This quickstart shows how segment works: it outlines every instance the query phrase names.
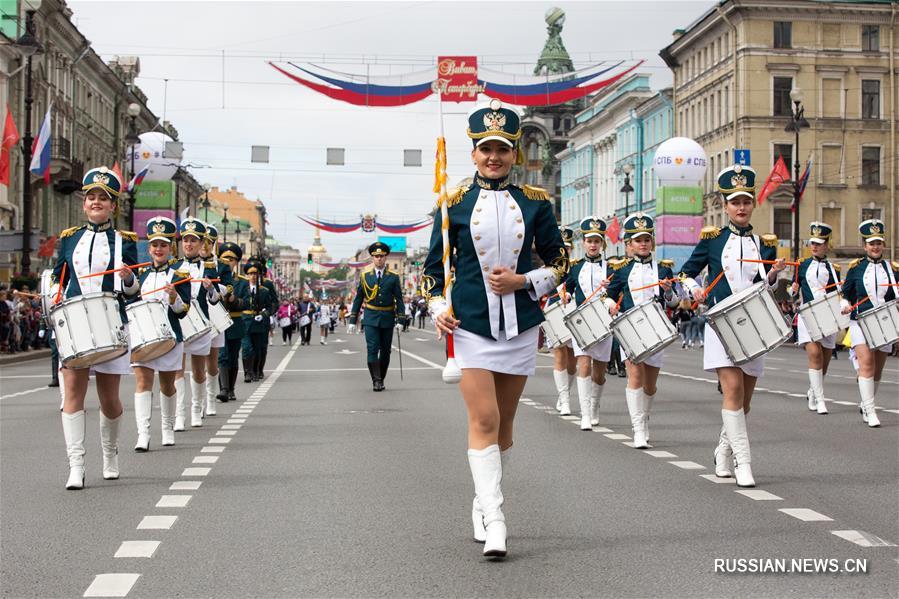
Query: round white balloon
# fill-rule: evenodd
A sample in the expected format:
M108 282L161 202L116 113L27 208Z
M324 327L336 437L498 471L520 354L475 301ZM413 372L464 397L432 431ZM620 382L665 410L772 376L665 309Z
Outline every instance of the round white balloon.
M140 172L149 163L149 170L145 178L147 180L164 181L172 178L180 165L180 158L169 158L164 156L166 142L174 141L170 136L160 132L147 132L139 135L140 143L134 147L135 153L134 163L135 167L135 174ZM130 165L130 147L126 157Z
M658 147L653 162L656 176L660 179L661 185L696 185L705 175L707 167L707 157L703 148L693 139L682 137L675 137L667 140Z

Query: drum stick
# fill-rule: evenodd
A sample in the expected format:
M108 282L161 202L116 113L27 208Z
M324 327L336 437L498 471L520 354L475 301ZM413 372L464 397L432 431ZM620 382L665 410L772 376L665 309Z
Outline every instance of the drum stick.
M33 294L20 291L14 290L13 294L16 295L16 294L32 298L40 298L41 296L37 294Z
M59 303L62 294L64 281L67 270L67 262L64 262L61 272L58 291L55 299L54 304Z
M103 276L117 272L118 269L112 269L101 272L86 275L80 276L79 279L83 279L101 276ZM143 267L153 264L150 262L143 263L132 265L123 265L125 268L134 269Z
M768 260L746 259L740 259L741 262L766 264L771 265L777 262L774 260ZM785 261L784 264L791 266L799 266L799 262Z
M837 286L841 283L838 282L835 282L819 289L820 290L825 290L825 291L829 289Z
M883 286L894 287L899 286L899 283L886 283L880 285Z
M724 271L722 271L716 277L713 281L703 292L703 298L706 298L721 279L724 275ZM691 309L695 310L699 303L700 302L693 302Z
M860 306L860 305L869 300L869 296L865 296L865 297L855 304L850 308L850 311L854 310Z
M654 287L660 285L665 282L674 282L676 279L665 279L642 287L631 289L631 292L640 291Z
M586 298L584 302L585 303L589 302L596 294L604 289L604 287L603 286L599 286L587 297ZM614 272L613 274L609 276L607 280L610 281L614 276Z
M195 281L194 279L186 278L170 284L173 286L177 286L189 282ZM141 296L148 295L152 295L152 294L160 291L165 290L165 286L146 292L141 292ZM199 281L203 279L197 279L196 281Z

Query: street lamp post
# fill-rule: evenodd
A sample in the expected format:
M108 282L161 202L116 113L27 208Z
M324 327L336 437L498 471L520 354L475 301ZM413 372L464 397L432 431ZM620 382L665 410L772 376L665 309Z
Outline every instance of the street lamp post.
M223 210L224 214L221 222L223 229L224 242L227 242L227 226L229 221L227 217L229 207L227 203L223 205Z
M620 191L625 194L625 218L627 218L629 214L629 194L635 190L630 184L630 175L633 167L629 164L625 164L622 168L625 176L624 180L624 184L621 188Z
M32 1L31 8L26 11L25 33L16 41L16 45L22 55L26 60L26 83L24 103L25 107L25 130L22 139L23 165L22 234L22 246L21 267L22 275L26 276L30 273L31 257L31 249L30 240L32 224L32 198L30 165L32 160L32 146L33 140L31 126L33 98L32 57L43 50L35 35L34 26L34 16L36 9Z
M810 126L804 115L804 109L802 105L803 95L802 90L795 86L790 92L790 97L794 105L790 120L784 130L795 134L795 141L794 145L795 151L793 186L793 213L791 250L792 260L796 261L799 255L800 233L799 205L800 199L800 171L799 134L801 129L809 128Z
M140 144L140 139L137 133L136 124L136 120L140 113L140 106L136 103L130 103L127 109L127 113L129 117L129 129L124 141L130 148L130 169L129 178L135 177L135 147ZM136 199L135 194L135 190L130 190L128 194L129 208L129 230L135 230L134 214Z
M211 187L208 183L203 185L204 193L204 197L203 201L201 205L204 210L204 222L208 222L208 211L211 205L209 199L209 192Z

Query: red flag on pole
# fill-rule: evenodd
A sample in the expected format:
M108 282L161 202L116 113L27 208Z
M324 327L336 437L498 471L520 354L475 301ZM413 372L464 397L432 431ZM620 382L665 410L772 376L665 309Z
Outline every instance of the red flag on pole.
M51 236L45 240L42 244L41 243L36 254L40 257L52 257L53 255L56 239L57 241L57 236Z
M781 155L779 155L774 167L757 195L758 205L761 205L768 196L782 184L789 180L790 176L789 171Z
M2 140L0 143L0 183L8 186L10 182L10 154L11 148L17 144L20 138L19 134L8 105L7 110Z
M613 244L618 243L619 239L620 229L620 225L616 215L608 226L606 234L609 241Z

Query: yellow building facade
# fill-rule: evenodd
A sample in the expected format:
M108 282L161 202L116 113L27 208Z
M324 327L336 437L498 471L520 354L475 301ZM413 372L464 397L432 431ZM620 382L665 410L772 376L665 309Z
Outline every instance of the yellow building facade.
M880 218L889 225L888 247L896 258L897 145L896 130L898 18L899 4L885 0L829 2L808 0L779 1L753 0L728 0L711 9L685 29L674 31L674 41L659 53L674 73L675 135L693 138L703 146L710 161L705 180L705 222L720 225L726 220L714 190L715 174L734 162L735 150L748 150L759 188L770 173L778 156L783 156L793 178L797 159L802 173L811 157L811 175L800 204L799 219L803 251L811 220L822 220L835 227L832 242L836 256L855 256L862 250L857 225L866 218ZM792 233L792 184L781 185L757 211L752 221L758 231L778 234L782 255L788 255ZM810 128L800 129L797 155L795 133L786 131L798 97Z

